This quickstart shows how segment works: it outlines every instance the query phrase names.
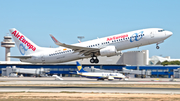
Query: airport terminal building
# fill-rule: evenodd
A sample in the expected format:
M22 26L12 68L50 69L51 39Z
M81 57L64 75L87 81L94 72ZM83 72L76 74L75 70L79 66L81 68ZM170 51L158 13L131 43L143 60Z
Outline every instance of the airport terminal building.
M82 67L84 68L85 67L101 69L116 71L123 71L123 69L135 70L146 71L144 72L151 71L151 73L150 77L152 77L156 78L157 77L162 78L160 77L165 78L170 78L172 74L173 76L174 74L174 70L178 69L179 67L180 69L180 66L134 66L118 65L106 65L98 64L94 65L84 64ZM66 64L50 65L42 65L26 64L1 64L0 67L0 75L2 75L2 68L7 68L5 67L11 68L9 67L15 66L19 68L32 69L37 69L42 68L46 69L50 71L48 74L49 75L57 74L58 75L62 74L62 76L73 76L73 74L75 74L77 70L76 64Z

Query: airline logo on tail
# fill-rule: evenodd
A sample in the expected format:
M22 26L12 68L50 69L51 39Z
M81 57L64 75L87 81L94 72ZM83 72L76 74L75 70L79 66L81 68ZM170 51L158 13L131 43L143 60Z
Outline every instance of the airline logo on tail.
M81 65L78 61L76 61L77 67L78 72L86 72L88 71L84 71Z
M82 68L82 66L77 66L79 72Z
M36 47L31 44L31 43L26 40L24 36L19 34L19 31L18 33L16 29L13 33L12 31L12 33L15 37L19 39L19 41L20 41L25 44L28 48L29 49L33 50L34 52L36 49ZM22 54L22 53L21 52L21 54Z
M78 71L81 71L82 67L80 63L77 61L76 62Z

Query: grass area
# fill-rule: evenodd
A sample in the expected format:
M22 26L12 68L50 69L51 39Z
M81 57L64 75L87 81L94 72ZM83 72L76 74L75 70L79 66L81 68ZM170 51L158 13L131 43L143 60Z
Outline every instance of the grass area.
M180 99L180 95L176 95L158 94L126 94L108 93L0 93L0 101L35 101L105 101L109 100L108 101L112 100L117 101L179 101Z
M180 84L62 84L60 85L0 85L1 86L49 86L54 87L52 86L59 87L139 87L154 88L180 88Z

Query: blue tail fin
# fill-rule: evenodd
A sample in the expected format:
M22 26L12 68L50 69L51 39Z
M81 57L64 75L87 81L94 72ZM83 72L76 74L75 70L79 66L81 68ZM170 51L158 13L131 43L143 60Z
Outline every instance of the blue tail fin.
M86 72L88 71L84 71L81 65L78 61L76 61L77 67L77 71L80 72Z

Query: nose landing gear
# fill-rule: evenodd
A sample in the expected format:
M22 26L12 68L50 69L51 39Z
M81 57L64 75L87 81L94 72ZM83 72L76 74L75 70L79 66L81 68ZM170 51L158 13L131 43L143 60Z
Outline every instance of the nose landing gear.
M159 44L156 44L156 49L157 49L161 48L157 45Z

